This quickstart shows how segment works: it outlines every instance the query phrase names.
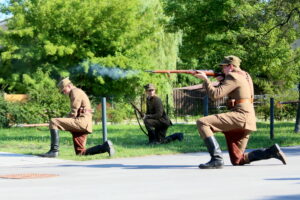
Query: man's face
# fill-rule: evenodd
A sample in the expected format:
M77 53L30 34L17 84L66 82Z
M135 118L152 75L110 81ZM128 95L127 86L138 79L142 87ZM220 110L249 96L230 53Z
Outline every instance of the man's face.
M231 64L227 65L223 65L221 66L222 68L222 70L225 75L232 71L233 68Z
M153 89L149 89L147 90L146 91L147 95L151 97L152 96L154 96L155 92L155 90Z
M69 94L71 90L70 85L65 86L62 90L62 93L66 95L68 95Z

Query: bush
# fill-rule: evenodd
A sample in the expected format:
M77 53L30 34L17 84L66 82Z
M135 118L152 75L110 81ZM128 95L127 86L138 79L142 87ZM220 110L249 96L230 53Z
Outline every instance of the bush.
M0 126L6 127L10 124L27 123L42 123L49 122L50 118L56 117L60 117L66 115L69 111L69 102L68 97L60 93L56 86L56 81L50 78L49 73L38 70L37 72L31 75L23 74L21 82L26 89L27 87L27 93L29 96L29 101L25 103L20 103L6 102L2 97L0 103Z
M12 124L29 123L42 123L49 122L50 118L55 117L60 117L66 114L66 110L68 113L69 109L70 108L65 108L61 107L61 104L53 102L52 104L48 104L47 106L43 105L39 102L30 100L29 102L25 103L17 103L7 102L2 99L4 98L1 98L0 103L0 127L7 127Z
M299 99L298 95L299 95L297 90L290 90L286 91L283 91L282 94L274 95L274 116L275 120L290 120L295 119L297 110L297 104L281 104L278 102L287 101L293 101ZM255 112L256 110L256 116L261 119L268 120L270 119L270 97L266 95L263 99L259 99L259 101L256 101Z
M1 128L6 127L8 127L10 122L10 120L12 117L11 113L14 113L13 110L14 107L9 104L8 102L4 101L3 94L0 99L0 126Z
M107 112L109 120L113 123L119 123L127 119L131 119L133 116L133 109L128 102L117 102L119 103L114 103L113 106L110 107Z

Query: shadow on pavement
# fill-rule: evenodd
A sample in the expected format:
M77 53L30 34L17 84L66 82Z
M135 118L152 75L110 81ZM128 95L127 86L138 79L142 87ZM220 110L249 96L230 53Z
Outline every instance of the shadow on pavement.
M8 153L0 153L0 157L32 157L35 155L27 154L22 154Z
M178 169L187 168L191 168L195 169L196 166L194 165L133 165L115 164L98 164L96 165L59 165L59 167L81 167L98 168L116 168L133 169Z
M273 196L261 199L262 200L299 200L300 198L300 194L295 194L297 195L290 195L274 196L273 198Z
M300 181L300 177L289 177L287 178L269 178L263 180L274 181ZM300 184L300 182L296 182L293 184Z
M285 180L283 181L288 180L300 180L300 177L296 177L298 178L269 178L264 180Z
M299 156L300 154L300 147L298 146L294 147L281 147L282 151L287 155L292 156Z

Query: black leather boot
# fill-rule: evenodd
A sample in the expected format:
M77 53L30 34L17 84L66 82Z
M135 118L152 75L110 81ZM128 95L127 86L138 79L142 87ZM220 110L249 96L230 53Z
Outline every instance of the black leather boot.
M59 147L59 131L57 130L51 129L50 132L51 138L51 142L50 149L47 153L43 154L41 154L38 156L51 158L58 157Z
M266 159L275 158L279 160L284 164L286 164L286 160L285 155L281 150L278 144L274 144L274 145L266 149L261 149L255 150L249 153L248 152L248 156L249 162L251 162Z
M84 155L92 155L108 152L109 156L113 156L115 152L113 145L113 143L109 140L106 141L106 142L101 145L99 145L89 148L86 150Z
M148 130L148 140L149 138L148 144L152 145L150 144L156 144L157 142L155 132L155 130L149 129Z
M208 162L204 164L200 164L199 167L201 169L218 169L223 167L224 163L221 150L217 141L214 136L212 136L204 139L204 141L207 147L209 153L211 157L211 160Z
M164 143L169 143L176 140L181 141L184 139L184 134L182 133L175 133L171 135L166 137L163 142Z

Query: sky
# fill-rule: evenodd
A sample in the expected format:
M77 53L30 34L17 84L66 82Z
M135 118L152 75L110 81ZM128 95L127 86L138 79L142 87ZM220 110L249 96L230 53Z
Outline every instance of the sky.
M1 12L0 14L0 21L5 20L3 19L7 18L7 16L2 14ZM7 0L0 0L0 2L1 4L7 2Z

